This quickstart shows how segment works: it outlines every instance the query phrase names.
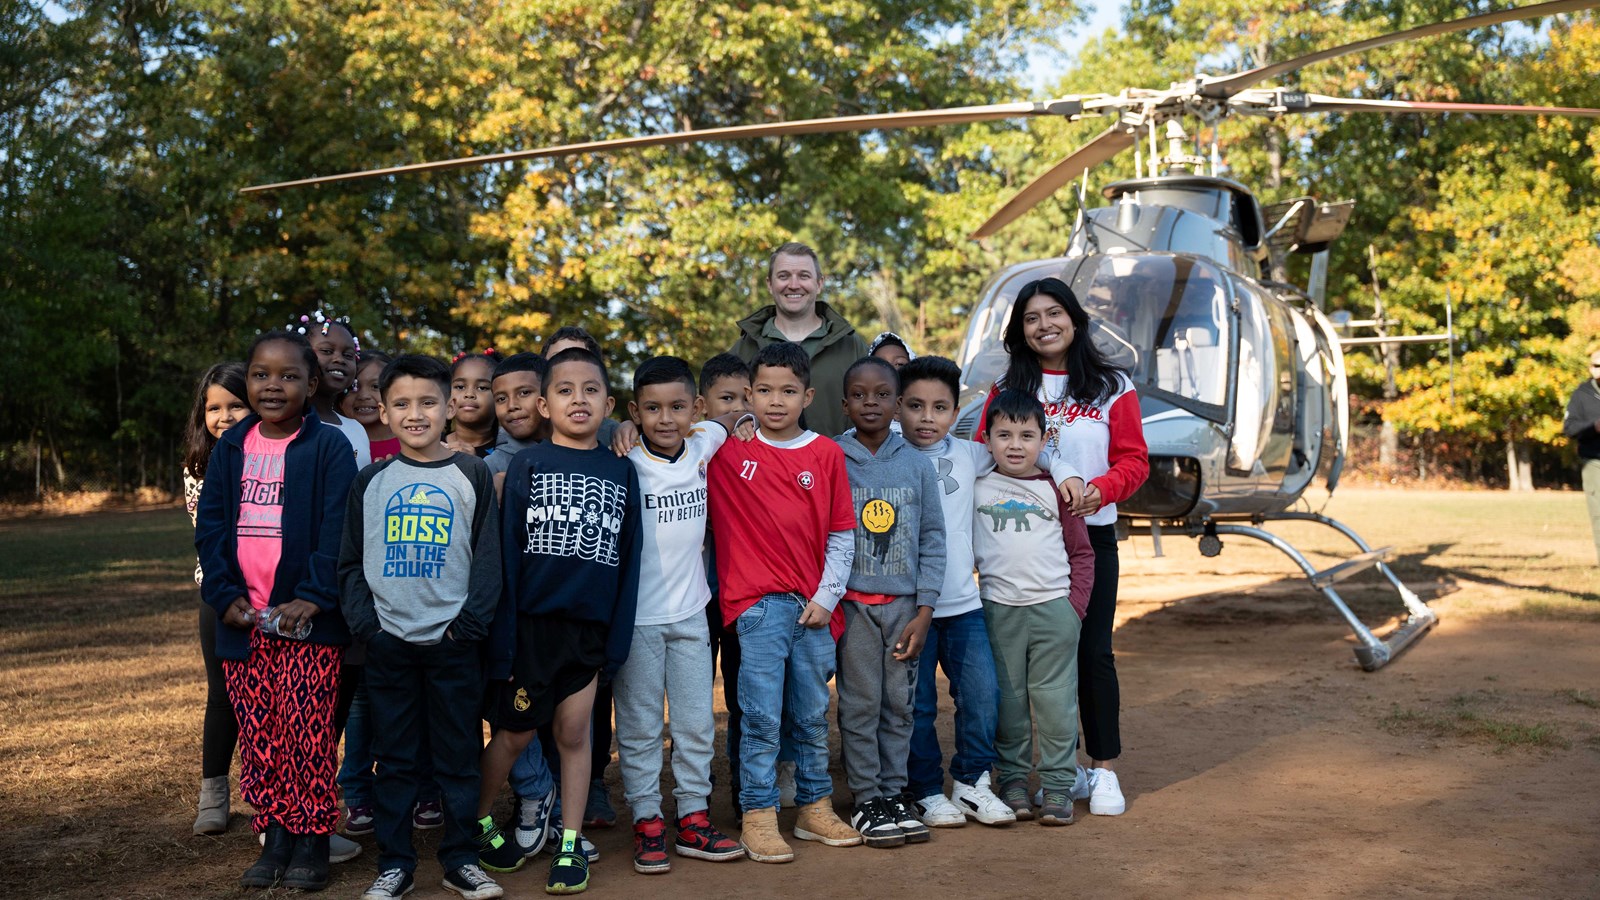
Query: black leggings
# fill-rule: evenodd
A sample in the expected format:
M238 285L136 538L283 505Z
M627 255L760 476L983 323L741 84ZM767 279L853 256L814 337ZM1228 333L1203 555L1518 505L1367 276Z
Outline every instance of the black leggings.
M1120 565L1114 524L1088 527L1090 541L1095 553L1095 581L1080 633L1078 656L1079 706L1086 753L1093 760L1113 760L1121 754L1119 721L1120 697L1112 643Z
M216 614L212 607L201 602L199 616L199 630L200 642L207 678L207 692L203 723L202 748L202 778L226 777L230 771L238 739L238 727L234 711L227 693L221 662L215 654Z

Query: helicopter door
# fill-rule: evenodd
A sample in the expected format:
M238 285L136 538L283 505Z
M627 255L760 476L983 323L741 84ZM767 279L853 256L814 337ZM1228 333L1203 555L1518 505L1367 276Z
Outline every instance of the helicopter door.
M1277 300L1250 283L1238 278L1233 282L1239 301L1239 341L1236 362L1234 424L1227 465L1230 474L1283 481L1294 451L1296 419L1295 386L1295 343L1287 309Z

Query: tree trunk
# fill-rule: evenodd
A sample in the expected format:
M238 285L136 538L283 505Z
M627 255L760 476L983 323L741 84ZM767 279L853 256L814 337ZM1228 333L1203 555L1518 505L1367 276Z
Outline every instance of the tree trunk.
M1531 462L1522 441L1509 438L1506 443L1506 456L1508 483L1508 491L1530 491L1534 489L1532 477Z
M1379 459L1380 466L1386 473L1396 467L1398 463L1398 440L1397 431L1394 425L1387 421L1383 421L1380 432Z

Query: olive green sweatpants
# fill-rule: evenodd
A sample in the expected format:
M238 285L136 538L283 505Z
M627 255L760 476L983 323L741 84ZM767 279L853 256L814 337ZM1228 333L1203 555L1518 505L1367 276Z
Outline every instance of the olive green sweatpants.
M1068 600L1064 597L1033 605L1014 607L990 601L982 603L995 663L999 686L998 727L996 741L1000 785L1027 779L1032 768L1033 734L1037 730L1040 758L1038 769L1042 786L1050 791L1070 791L1074 785L1078 735L1077 646L1082 623Z

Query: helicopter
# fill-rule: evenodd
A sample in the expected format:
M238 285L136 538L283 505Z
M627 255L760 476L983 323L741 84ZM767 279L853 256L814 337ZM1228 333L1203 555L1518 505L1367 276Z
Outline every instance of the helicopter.
M1600 109L1335 97L1265 84L1312 64L1400 42L1600 6L1600 0L1554 0L1398 31L1225 75L1199 75L1163 89L1135 88L1033 101L744 125L619 138L413 164L243 188L250 193L517 161L690 143L926 127L1055 115L1072 121L1109 116L1113 124L1029 183L972 234L987 238L1079 178L1076 222L1060 255L1010 266L989 279L975 305L959 357L964 383L955 434L970 437L989 389L1007 366L1000 335L1020 285L1047 275L1066 281L1091 315L1091 338L1135 382L1150 456L1150 478L1134 496L1118 505L1120 533L1151 536L1159 556L1163 532L1195 537L1207 558L1221 553L1223 535L1262 540L1287 555L1336 609L1356 636L1355 660L1367 672L1381 668L1436 625L1439 616L1386 565L1392 549L1370 547L1352 528L1334 519L1294 508L1320 474L1329 493L1340 483L1350 431L1349 397L1340 330L1321 309L1328 251L1350 220L1354 203L1301 198L1265 207L1248 187L1222 175L1215 125L1228 115L1278 116L1321 113L1533 115L1600 117ZM1359 619L1334 585L1374 566L1398 594L1405 617L1382 638ZM1322 570L1267 524L1287 521L1314 522L1339 532L1358 552ZM1136 176L1104 187L1110 205L1090 209L1084 195L1088 172L1132 149ZM1286 259L1296 254L1312 255L1310 284L1288 284ZM1192 119L1213 135L1207 155L1191 142L1182 122Z

